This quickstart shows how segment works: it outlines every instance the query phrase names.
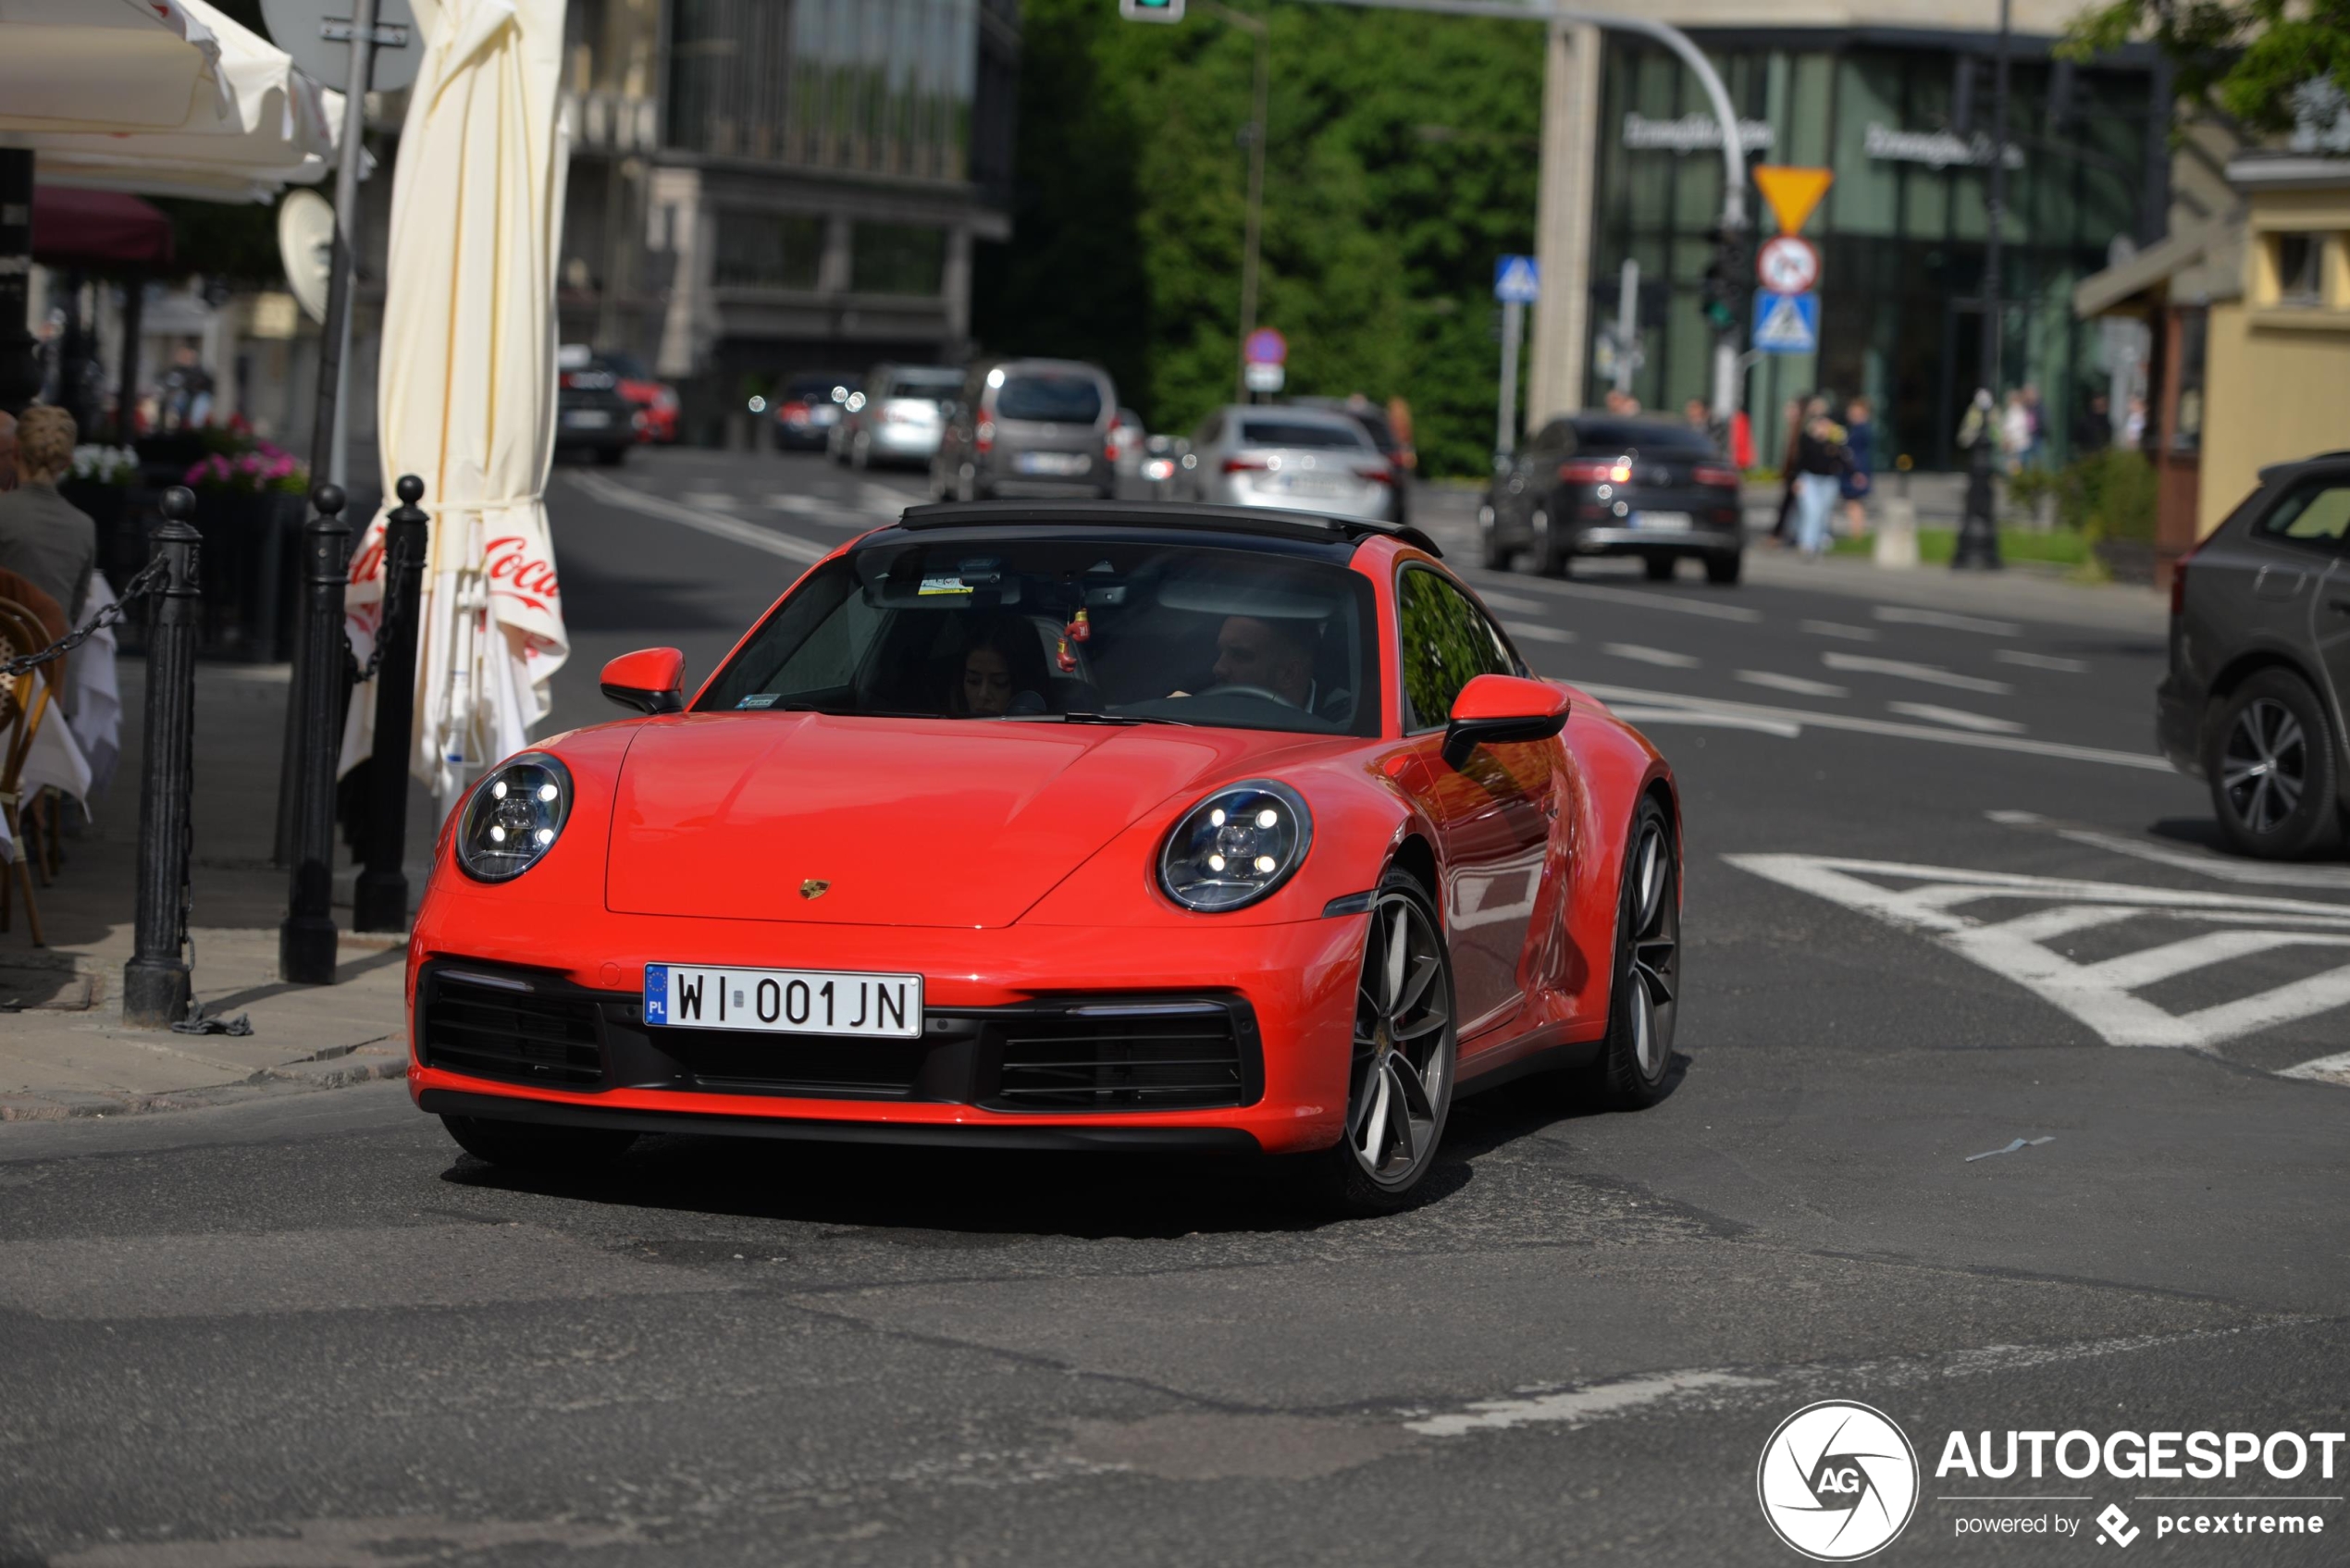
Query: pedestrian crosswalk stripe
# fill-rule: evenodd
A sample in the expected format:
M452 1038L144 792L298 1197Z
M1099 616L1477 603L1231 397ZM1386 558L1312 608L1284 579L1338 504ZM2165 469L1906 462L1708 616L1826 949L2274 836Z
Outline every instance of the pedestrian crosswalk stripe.
M1919 934L2034 992L2114 1045L2204 1048L2350 1005L2350 962L2228 1001L2175 1012L2141 993L2160 982L2284 948L2340 949L2350 959L2350 906L2308 901L1830 857L1782 854L1740 854L1725 857L1731 865ZM2208 928L2096 960L2078 961L2060 949L2061 940L2140 919ZM2022 913L1975 914L1970 906L2035 904Z

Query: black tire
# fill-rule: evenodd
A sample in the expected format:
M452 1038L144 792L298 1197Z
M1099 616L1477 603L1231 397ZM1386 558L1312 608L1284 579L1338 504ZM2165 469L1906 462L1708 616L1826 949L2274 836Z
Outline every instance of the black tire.
M625 446L608 446L596 449L595 461L600 466L612 467L623 465L628 454L628 448Z
M1391 868L1376 892L1366 938L1363 976L1355 994L1354 1043L1343 1130L1333 1146L1298 1159L1317 1205L1347 1216L1393 1214L1407 1207L1438 1156L1450 1106L1458 1058L1450 957L1434 906L1416 877Z
M1529 517L1534 569L1540 575L1562 579L1571 578L1573 574L1572 559L1555 526L1551 523L1549 511L1539 507Z
M1628 836L1619 906L1608 1034L1591 1068L1596 1099L1611 1109L1634 1110L1654 1105L1664 1096L1670 1069L1679 987L1680 900L1678 854L1672 824L1653 796L1642 799Z
M1508 572L1514 564L1516 552L1508 547L1496 543L1489 537L1481 547L1481 562L1485 569L1493 572Z
M448 1132L465 1152L499 1168L550 1174L572 1173L593 1169L618 1158L636 1140L636 1133L603 1130L564 1127L445 1114L441 1118Z
M1715 586L1735 586L1739 583L1742 573L1743 550L1707 555L1704 559L1705 576L1708 583Z
M2304 858L2330 851L2341 839L2337 745L2322 704L2308 685L2288 670L2273 668L2256 673L2225 699L2208 731L2206 772L2219 825L2232 849L2248 856L2273 859Z
M1678 560L1675 555L1658 553L1646 556L1643 561L1644 574L1647 580L1652 582L1665 582L1673 579Z

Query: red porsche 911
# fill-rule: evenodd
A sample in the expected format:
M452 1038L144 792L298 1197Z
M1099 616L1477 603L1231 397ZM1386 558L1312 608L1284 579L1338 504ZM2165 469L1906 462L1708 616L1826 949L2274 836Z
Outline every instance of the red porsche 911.
M1533 678L1506 636L1416 530L1377 521L1156 503L994 501L916 507L810 569L689 698L675 649L635 652L605 667L603 692L639 715L550 738L487 772L444 827L409 951L414 1098L476 1156L544 1168L608 1160L642 1134L724 1134L1029 1148L1243 1151L1280 1156L1345 1210L1400 1206L1432 1166L1454 1094L1538 1069L1580 1072L1602 1103L1639 1108L1664 1092L1674 1036L1681 905L1678 803L1670 769L1642 735L1572 688Z

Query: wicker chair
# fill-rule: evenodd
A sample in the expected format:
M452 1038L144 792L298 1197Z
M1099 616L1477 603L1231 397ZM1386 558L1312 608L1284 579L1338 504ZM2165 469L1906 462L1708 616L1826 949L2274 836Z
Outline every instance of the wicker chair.
M22 892L29 931L35 946L46 946L33 888L34 864L45 859L37 824L32 837L27 835L21 774L39 727L55 709L56 663L52 662L11 677L0 677L0 816L16 846L12 862L0 876L0 932L10 929L12 890ZM0 599L0 659L12 658L47 647L54 639L36 612L16 600ZM47 882L47 867L43 865L43 882Z

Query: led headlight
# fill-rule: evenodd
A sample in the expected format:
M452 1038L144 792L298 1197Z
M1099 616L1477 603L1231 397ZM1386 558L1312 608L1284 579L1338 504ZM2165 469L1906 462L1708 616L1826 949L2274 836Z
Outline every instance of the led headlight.
M464 808L458 829L456 850L460 865L476 879L495 883L512 880L538 862L556 842L569 814L573 784L563 764L546 754L525 753L493 770L476 784Z
M1237 909L1268 895L1287 880L1306 856L1312 834L1311 815L1303 798L1288 786L1272 781L1252 781L1220 789L1197 804L1177 822L1160 852L1159 879L1168 895L1183 907L1206 913Z

